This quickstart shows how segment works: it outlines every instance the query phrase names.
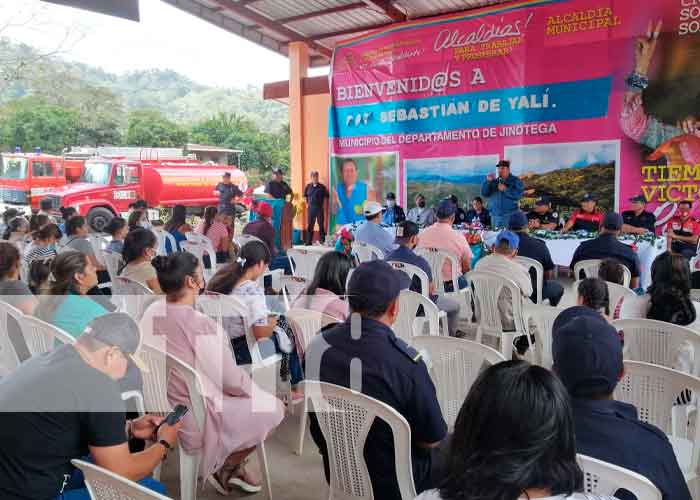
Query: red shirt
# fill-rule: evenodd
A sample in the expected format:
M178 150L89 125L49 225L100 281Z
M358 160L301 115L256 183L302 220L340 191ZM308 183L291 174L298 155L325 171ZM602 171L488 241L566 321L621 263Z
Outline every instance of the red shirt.
M590 232L598 232L604 217L604 213L596 209L591 213L579 209L574 211L569 220L569 222L573 221L572 231L584 230Z
M689 217L684 221L678 216L672 218L667 224L666 230L668 231L672 230L677 236L696 236L700 235L700 223L697 221Z

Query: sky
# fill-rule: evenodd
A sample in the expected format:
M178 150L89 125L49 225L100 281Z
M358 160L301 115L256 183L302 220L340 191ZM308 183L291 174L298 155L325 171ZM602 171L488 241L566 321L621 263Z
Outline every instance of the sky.
M429 158L405 161L405 166L407 173L408 180L419 179L427 177L441 177L445 179L456 179L475 176L484 176L491 172L495 172L495 166L499 160L498 155L485 155L481 156L471 156L447 158Z
M224 87L242 87L250 84L261 87L264 83L288 79L288 60L284 57L206 22L159 0L140 0L141 23L34 0L1 0L0 5L0 20L10 19L14 25L1 32L2 36L49 51L62 47L61 57L101 67L109 72L120 73L132 70L159 69L172 69L206 85ZM29 26L25 21L33 16L34 20Z
M520 166L522 171L535 173L539 174L566 168L579 168L598 163L603 164L611 162L617 162L619 157L619 141L596 141L590 142L551 144L545 144L534 146L515 146L506 148L505 156L515 166Z

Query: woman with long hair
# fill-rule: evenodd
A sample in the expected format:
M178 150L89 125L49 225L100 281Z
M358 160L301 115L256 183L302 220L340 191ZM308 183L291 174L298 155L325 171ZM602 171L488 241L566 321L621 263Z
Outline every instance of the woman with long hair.
M189 226L186 219L187 215L186 207L183 205L175 205L172 210L170 219L165 223L165 230L169 232L175 239L177 248L172 248L169 240L165 240L165 249L168 254L181 250L180 245L181 242L187 240L186 233Z
M583 473L576 460L574 422L568 393L560 381L550 371L523 361L506 361L487 368L474 383L457 417L443 476L437 480L437 489L426 491L417 500L516 500L520 499L575 500L595 500L603 497L580 494L583 489Z
M617 259L607 258L602 261L598 270L598 278L604 281L620 285L624 285L624 267ZM616 304L609 304L610 308L612 311L612 319L615 320L619 319L625 296L621 296Z
M158 278L156 270L152 264L152 260L156 257L158 241L154 233L150 230L142 228L136 228L128 233L125 239L122 252L123 264L119 271L119 275L133 280L143 284L157 294L161 294L162 290Z
M76 338L82 334L86 326L95 318L109 312L105 307L89 297L88 292L98 284L96 269L91 260L83 253L76 251L63 251L55 257L51 265L51 277L49 287L49 294L42 297L42 301L37 309L36 315L42 319L57 326Z
M217 207L213 206L206 207L204 217L195 228L196 233L204 235L211 241L216 253L216 259L217 263L226 263L229 259L229 251L231 243L228 229L221 221L221 216L219 215Z
M129 232L139 228L148 228L149 224L146 210L135 209L129 215L128 220L128 224Z
M695 306L690 297L690 270L688 260L681 255L668 252L664 252L655 259L651 267L651 275L652 283L647 291L649 303L647 318L700 329L700 325L695 324L697 319L697 312Z
M121 217L113 217L105 228L105 232L111 236L112 238L107 247L106 250L121 254L123 250L124 240L129 231L127 221Z
M43 260L55 257L57 255L56 244L62 237L62 233L57 225L52 222L42 228L32 233L33 242L25 249L23 260L28 265L37 260Z
M318 261L313 278L310 283L293 304L293 306L323 312L341 321L345 321L349 316L349 303L342 299L346 293L346 283L348 274L352 266L352 258L342 253L334 251L325 253Z
M24 216L17 216L12 219L9 222L2 237L3 240L6 240L12 243L18 243L23 244L26 240L29 233L30 224Z
M185 415L180 433L180 443L186 451L198 451L201 455L199 474L206 479L222 494L228 494L232 484L249 493L260 491L260 481L246 464L246 458L282 420L284 412L281 403L274 397L257 388L244 370L236 365L229 350L225 346L228 340L212 320L195 309L196 300L204 286L203 270L197 258L190 253L182 252L155 258L153 262L166 297L165 301L159 301L147 309L141 322L144 339L148 344L158 346L193 367L201 376L207 407L207 425L200 430L191 411ZM167 393L171 404L183 404L191 408L188 388L175 374L168 382ZM255 407L252 397L255 393Z
M38 213L31 216L29 222L29 229L31 233L37 231L45 226L51 222L51 218L47 215Z
M65 223L67 239L65 246L82 253L86 255L94 267L98 270L104 270L104 267L99 263L92 245L88 238L89 232L89 228L86 219L82 216L74 216Z
M26 314L32 314L37 304L37 299L33 297L32 292L20 278L20 271L21 259L19 250L14 244L4 241L0 241L0 299L19 309Z

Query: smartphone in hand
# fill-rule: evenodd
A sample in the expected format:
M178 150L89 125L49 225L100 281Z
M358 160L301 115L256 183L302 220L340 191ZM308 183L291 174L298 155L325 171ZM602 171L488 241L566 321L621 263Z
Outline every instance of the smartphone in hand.
M168 414L165 418L158 426L155 430L156 436L160 427L164 424L171 426L177 424L188 411L188 407L184 405L178 404L171 413Z

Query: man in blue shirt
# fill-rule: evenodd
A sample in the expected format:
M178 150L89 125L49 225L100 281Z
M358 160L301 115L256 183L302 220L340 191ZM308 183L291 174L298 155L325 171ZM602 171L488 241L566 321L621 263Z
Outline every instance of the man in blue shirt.
M386 255L394 249L394 238L390 232L380 226L383 207L378 203L373 201L369 201L364 203L363 213L366 220L355 232L354 236L356 241L366 243L376 247Z
M406 216L403 208L396 203L396 197L393 192L389 192L386 196L386 207L383 214L382 219L382 223L388 225L394 225L406 220Z
M492 223L494 228L505 228L511 214L519 209L519 201L523 195L524 187L522 181L517 177L510 173L510 162L506 160L502 160L497 164L498 174L497 179L492 173L488 175L482 186L481 192L482 196L489 198L489 209L491 212Z
M396 233L396 240L397 248L385 256L385 261L398 262L413 265L421 269L427 275L429 282L429 294L430 298L437 306L441 310L447 312L448 328L450 336L457 336L458 317L460 309L459 303L444 296L439 296L435 293L436 287L433 280L432 271L430 266L426 259L414 252L418 242L419 227L416 223L409 221L404 221L397 226ZM415 275L409 290L419 293L422 293L420 280Z
M575 428L577 452L636 472L646 477L661 491L663 500L687 500L691 498L686 482L667 436L659 429L638 419L636 408L629 404L613 400L613 393L624 372L622 343L616 330L594 310L578 306L576 314L568 314L573 308L563 312L554 324L552 352L554 364L553 368L571 395ZM615 497L626 500L635 497L628 492L618 492ZM560 321L563 316L569 320Z

